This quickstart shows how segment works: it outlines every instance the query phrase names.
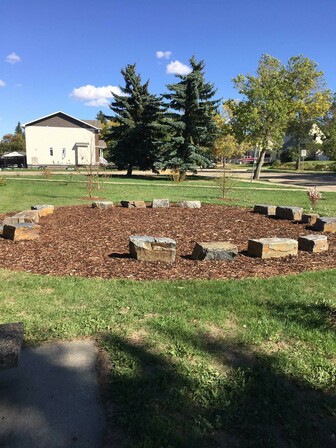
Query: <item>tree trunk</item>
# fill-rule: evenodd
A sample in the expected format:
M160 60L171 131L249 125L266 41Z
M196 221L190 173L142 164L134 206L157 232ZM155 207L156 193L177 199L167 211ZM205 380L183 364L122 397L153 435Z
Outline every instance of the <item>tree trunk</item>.
M260 176L262 166L264 162L266 151L266 149L262 149L261 151L258 159L256 168L254 172L253 178L254 180L258 180Z
M294 168L298 171L300 171L301 165L300 161L300 157L296 159L296 168Z
M133 166L130 164L129 163L127 170L126 176L129 177L133 176L132 175Z

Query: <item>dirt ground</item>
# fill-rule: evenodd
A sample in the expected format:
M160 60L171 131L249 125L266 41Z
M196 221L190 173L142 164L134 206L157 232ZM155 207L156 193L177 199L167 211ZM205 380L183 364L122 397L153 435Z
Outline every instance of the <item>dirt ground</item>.
M314 254L300 251L298 256L279 259L264 260L248 257L246 253L249 238L284 237L297 239L301 235L316 233L305 225L282 220L277 220L253 213L251 210L228 206L203 205L201 209L186 209L175 207L167 209L130 209L119 207L105 210L93 209L90 205L57 207L54 214L41 219L40 239L36 241L14 242L0 238L0 268L59 276L79 276L88 277L141 279L219 279L253 277L265 277L331 268L336 268L336 234L328 234L329 248L328 253ZM128 240L130 235L143 235L174 238L177 243L177 255L175 264L140 262L129 257ZM226 241L239 245L239 254L232 262L218 261L195 261L190 258L195 242ZM0 215L0 222L4 217L10 215Z

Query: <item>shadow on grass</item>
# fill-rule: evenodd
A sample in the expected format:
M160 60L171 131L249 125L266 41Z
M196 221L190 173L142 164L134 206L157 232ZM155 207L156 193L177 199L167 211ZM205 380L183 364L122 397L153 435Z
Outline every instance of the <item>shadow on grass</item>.
M286 320L299 325L304 329L309 330L315 329L322 331L334 331L336 328L336 309L325 303L319 303L315 304L298 302L300 303L292 303L294 302L285 303L269 302L264 305L268 310L269 314L279 319L279 320L283 319L284 315L286 316Z
M105 334L101 340L110 354L114 367L111 372L108 399L115 404L115 411L112 417L113 424L118 424L126 430L132 441L124 446L137 447L198 447L203 448L218 447L293 447L330 448L335 446L333 436L331 411L333 403L333 397L321 391L305 388L279 371L277 355L258 354L253 348L230 339L210 337L206 334L195 334L181 330L163 333L172 348L163 355L143 341L134 341L112 334ZM193 359L189 351L200 351L211 357L211 364Z

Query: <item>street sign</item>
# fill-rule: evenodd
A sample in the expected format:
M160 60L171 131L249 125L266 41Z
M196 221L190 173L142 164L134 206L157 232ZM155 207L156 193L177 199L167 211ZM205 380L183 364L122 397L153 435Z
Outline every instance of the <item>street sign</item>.
M301 150L301 157L306 157L307 155L307 150Z

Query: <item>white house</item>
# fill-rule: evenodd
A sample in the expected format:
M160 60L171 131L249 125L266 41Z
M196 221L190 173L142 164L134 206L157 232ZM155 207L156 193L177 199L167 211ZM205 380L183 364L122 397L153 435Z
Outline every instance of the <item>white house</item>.
M23 124L22 126L25 130L27 167L36 166L65 165L80 165L99 164L99 158L103 157L103 149L106 144L99 139L99 133L101 129L101 123L97 120L80 120L63 112L59 111Z

